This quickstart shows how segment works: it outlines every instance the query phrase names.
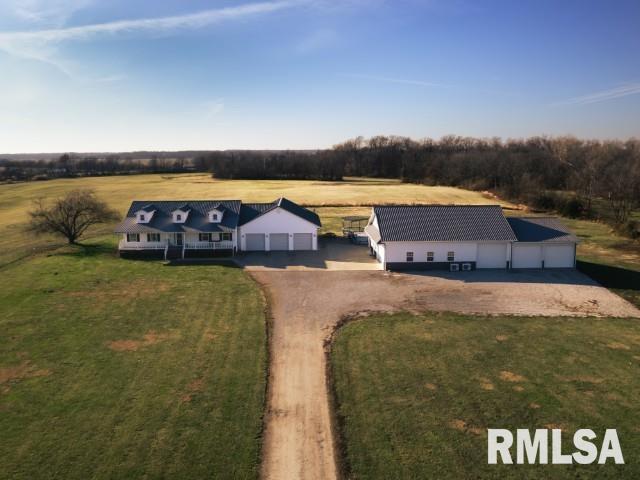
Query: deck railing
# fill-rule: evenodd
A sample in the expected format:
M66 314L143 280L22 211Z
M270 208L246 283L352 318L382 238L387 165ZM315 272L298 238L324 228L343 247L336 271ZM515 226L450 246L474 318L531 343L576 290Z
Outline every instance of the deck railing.
M164 250L167 246L166 242L155 242L151 243L135 242L128 242L124 240L119 240L119 249L122 250Z

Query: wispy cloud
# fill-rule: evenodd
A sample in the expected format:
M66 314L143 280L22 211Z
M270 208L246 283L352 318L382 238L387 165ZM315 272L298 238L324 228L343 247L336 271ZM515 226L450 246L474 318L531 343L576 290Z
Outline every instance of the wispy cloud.
M362 74L342 73L338 76L344 77L374 81L388 83L402 84L407 85L411 85L423 87L440 87L445 88L449 87L448 85L437 83L420 80L410 79L406 79Z
M61 26L77 11L87 7L93 3L93 0L5 0L5 8L8 13L20 20L36 24L45 24L49 26Z
M132 19L70 27L8 32L0 32L0 50L13 56L37 60L53 65L66 74L71 76L69 62L59 57L57 46L64 42L87 40L109 36L128 34L149 35L169 34L182 30L203 28L218 23L279 11L305 3L301 0L276 0L216 9L211 9L189 14L163 17Z
M584 105L602 102L637 94L640 94L640 82L630 83L607 90L597 92L577 97L554 103L555 106L566 105Z
M103 23L61 28L48 29L33 31L25 31L0 33L0 47L13 44L17 42L34 41L45 43L56 43L73 40L80 40L102 35L112 35L129 32L150 33L166 32L174 30L201 28L219 22L278 11L295 5L301 2L287 1L273 1L269 2L252 3L238 6L216 9L212 9L190 14L164 17L148 18L115 21Z

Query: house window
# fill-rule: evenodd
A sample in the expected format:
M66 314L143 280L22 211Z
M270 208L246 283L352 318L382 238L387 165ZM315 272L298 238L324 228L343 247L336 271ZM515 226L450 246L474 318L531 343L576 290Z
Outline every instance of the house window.
M452 262L455 260L455 252L451 251L450 250L447 254L447 261Z
M128 233L127 236L127 242L139 242L140 240L140 235L136 233Z
M182 215L180 214L176 214L176 221L181 221L182 219Z
M434 260L434 252L427 252L427 262L433 262Z
M158 233L149 233L148 232L147 237L148 242L160 242L160 234Z
M220 241L220 233L216 232L211 234L212 241L216 242Z
M140 221L144 222L145 220L145 215L141 214L140 217Z
M218 215L217 213L213 213L212 215L212 219L213 221L217 221L218 219Z
M406 252L406 261L409 262L413 262L414 258L414 252Z
M224 232L226 233L222 233L222 240L225 241L231 241L232 239L232 233L228 232Z
M211 242L211 234L209 233L200 233L199 236L199 241L202 242Z

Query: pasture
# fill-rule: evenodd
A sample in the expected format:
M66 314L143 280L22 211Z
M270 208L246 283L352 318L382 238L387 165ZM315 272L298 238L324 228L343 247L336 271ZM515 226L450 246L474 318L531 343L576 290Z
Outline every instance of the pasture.
M123 261L116 256L113 238L99 238L82 247L67 247L2 268L0 282L0 478L9 480L47 478L83 479L132 478L258 478L267 361L264 302L260 289L241 269L222 266L166 266L159 262Z
M640 474L640 446L637 441L640 416L637 406L640 402L640 327L637 321L628 319L479 317L430 313L417 316L405 314L373 316L347 324L338 332L333 345L331 360L344 456L350 479L472 478L638 478ZM516 428L559 428L563 430L563 452L573 452L571 437L577 428L591 428L598 434L598 448L606 428L617 428L626 465L606 465L492 466L487 464L487 428L505 428L515 432Z

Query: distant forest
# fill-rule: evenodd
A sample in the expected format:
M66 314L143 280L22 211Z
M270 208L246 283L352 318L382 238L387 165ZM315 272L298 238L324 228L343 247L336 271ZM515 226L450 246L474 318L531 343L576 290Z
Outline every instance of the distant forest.
M640 206L640 140L614 141L583 140L570 137L534 137L526 139L508 140L447 136L437 140L428 139L420 140L394 136L378 136L368 139L358 137L324 150L306 151L227 151L167 153L141 152L137 154L81 155L66 154L54 159L0 159L0 181L18 181L89 175L178 172L210 172L215 178L236 179L307 179L339 181L346 176L357 176L399 179L404 182L462 187L477 190L488 190L508 199L522 202L541 210L556 210L568 216L600 216L595 206L603 200L607 206L607 220L631 236L640 236L638 222L632 219L632 211Z

